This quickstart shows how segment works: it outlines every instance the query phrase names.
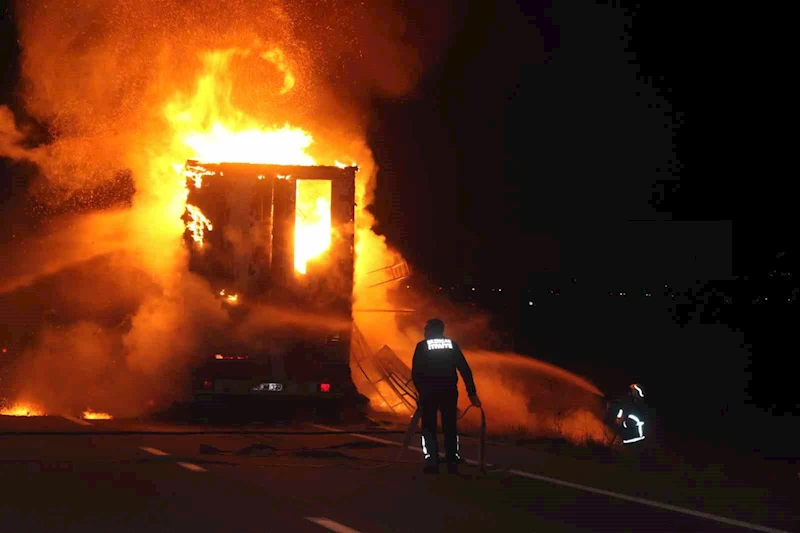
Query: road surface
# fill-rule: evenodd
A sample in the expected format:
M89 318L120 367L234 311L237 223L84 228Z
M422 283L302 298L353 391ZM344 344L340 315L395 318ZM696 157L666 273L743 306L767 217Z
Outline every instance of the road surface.
M666 501L625 499L636 491L618 492L562 466L554 459L531 463L522 451L490 449L490 460L514 462L513 471L489 471L485 476L468 464L459 476L423 476L418 452L401 450L402 434L369 432L365 426L249 426L240 429L135 422L70 420L60 417L0 418L0 530L11 533L44 532L161 532L341 532L345 533L482 531L523 532L643 532L794 531L790 508L765 509L766 502L752 502L760 508L750 518L764 517L769 523L734 524L731 514L706 517L697 508L663 505ZM466 459L477 458L477 442L462 438L462 452Z

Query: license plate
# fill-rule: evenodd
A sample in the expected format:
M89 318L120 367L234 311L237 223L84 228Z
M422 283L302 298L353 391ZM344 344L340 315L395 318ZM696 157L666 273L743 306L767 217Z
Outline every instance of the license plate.
M262 383L252 388L252 390L256 392L277 392L282 391L283 385L280 383Z

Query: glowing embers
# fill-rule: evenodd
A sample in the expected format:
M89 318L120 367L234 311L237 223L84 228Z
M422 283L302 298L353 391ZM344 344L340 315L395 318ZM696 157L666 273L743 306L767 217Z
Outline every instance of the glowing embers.
M204 236L205 230L212 231L213 227L210 220L206 217L198 207L190 204L186 204L186 208L189 214L190 220L186 224L187 229L189 230L195 243L202 248L204 241Z
M426 341L429 350L453 349L453 345L451 339L430 339Z
M321 255L330 248L332 239L331 216L331 180L296 180L295 244L295 255L294 266L296 271L301 274L306 274L308 262Z
M219 294L224 300L226 302L231 305L237 305L240 300L239 295L235 294L229 294L224 290L220 290Z

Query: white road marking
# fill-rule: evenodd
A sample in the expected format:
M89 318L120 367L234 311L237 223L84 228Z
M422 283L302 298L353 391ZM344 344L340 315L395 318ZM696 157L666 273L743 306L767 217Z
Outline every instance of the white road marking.
M324 517L305 517L306 519L319 525L329 530L333 531L337 533L361 533L356 530L344 525Z
M140 449L144 451L153 455L160 456L168 456L169 454L160 450L154 448L148 447L140 447Z
M508 470L515 475L588 492L644 505L713 521L724 524L767 533L791 533L791 532L742 521L655 501L579 484L515 469ZM314 425L313 427L329 431L334 431L367 440L402 447L402 443L355 433L351 433L328 426L322 425ZM468 464L479 465L478 461L464 459ZM421 448L412 446L408 448L421 452ZM487 467L494 466L487 463Z
M186 469L197 472L205 472L208 471L204 468L198 465L192 463L182 462L178 462L177 464Z
M62 415L62 418L80 425L85 426L91 426L92 424L84 420L67 415Z
M192 463L186 462L178 462L177 464L182 467L188 470L198 472L206 472L206 469L198 465ZM168 456L169 454L161 450L155 448L149 447L140 447L140 449L149 453L153 455L160 456Z
M708 513L693 510L673 505L622 494L614 492L582 485L532 473L513 469L508 471L519 476L542 481L571 488L624 500L645 505L714 521L725 524L768 533L791 533L786 531L719 516Z

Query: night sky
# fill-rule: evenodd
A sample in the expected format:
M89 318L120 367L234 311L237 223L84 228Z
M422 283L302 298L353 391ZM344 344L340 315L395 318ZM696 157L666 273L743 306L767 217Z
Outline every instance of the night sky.
M732 270L732 225L723 211L710 209L679 224L667 224L692 208L677 192L683 168L678 142L684 115L681 98L686 77L681 49L666 49L677 13L646 12L585 2L556 3L556 7L468 2L463 25L443 63L425 76L418 101L377 102L372 142L381 169L375 210L381 223L380 229L422 270L443 283L458 282L464 270L483 283L525 284L532 273L560 271L576 275L615 279L632 275L649 279L692 277L728 277Z

